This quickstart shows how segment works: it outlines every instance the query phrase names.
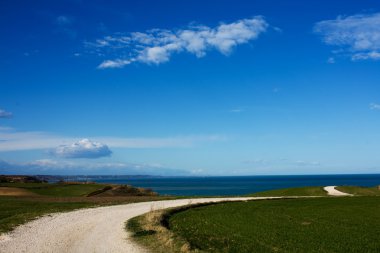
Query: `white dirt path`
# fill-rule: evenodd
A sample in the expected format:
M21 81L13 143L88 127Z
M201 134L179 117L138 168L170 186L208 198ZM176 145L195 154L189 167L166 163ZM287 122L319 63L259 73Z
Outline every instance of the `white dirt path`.
M338 186L326 186L325 188L324 186L324 190L329 194L327 195L334 196L354 196L351 194L345 193L340 191L334 188Z
M8 234L4 234L0 236L0 253L17 253L21 252L36 253L45 253L50 252L58 253L62 252L79 253L111 252L120 253L126 252L131 253L140 252L144 252L143 249L130 240L130 235L125 230L125 222L129 219L141 215L150 211L160 209L198 203L226 201L252 200L255 199L268 199L270 198L251 197L249 198L210 198L188 199L147 202L95 208L83 209L70 212L47 215L18 227L12 232Z

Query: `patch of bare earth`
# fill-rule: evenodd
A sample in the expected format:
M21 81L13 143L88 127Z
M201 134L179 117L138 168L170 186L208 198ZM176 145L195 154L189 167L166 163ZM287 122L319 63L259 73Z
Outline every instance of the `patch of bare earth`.
M0 196L36 196L36 194L29 191L25 189L12 187L0 187Z

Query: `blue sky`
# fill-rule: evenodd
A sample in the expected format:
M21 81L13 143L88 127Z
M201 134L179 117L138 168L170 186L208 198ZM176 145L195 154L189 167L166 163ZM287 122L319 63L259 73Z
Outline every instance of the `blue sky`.
M380 173L379 145L380 141L380 4L369 0L359 1L182 1L92 1L78 0L56 1L13 1L0 2L0 28L3 34L0 43L0 173L51 174L144 174L167 175L243 175L290 174Z

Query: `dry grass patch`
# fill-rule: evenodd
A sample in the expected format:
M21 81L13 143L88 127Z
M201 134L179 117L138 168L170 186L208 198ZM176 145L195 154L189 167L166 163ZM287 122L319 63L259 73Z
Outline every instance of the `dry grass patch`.
M197 249L192 249L187 241L180 237L176 235L171 231L165 227L166 218L170 216L174 212L181 210L184 208L189 208L188 207L175 208L167 210L152 210L148 213L144 215L136 217L132 219L127 222L127 229L133 233L132 238L141 245L148 249L152 252L161 253L197 253L204 252Z

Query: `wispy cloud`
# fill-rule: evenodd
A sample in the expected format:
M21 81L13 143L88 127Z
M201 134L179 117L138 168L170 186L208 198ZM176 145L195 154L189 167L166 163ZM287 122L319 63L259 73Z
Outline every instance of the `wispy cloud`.
M97 67L101 69L112 68L121 68L133 62L133 60L126 60L116 59L114 60L106 60L101 63L101 64Z
M245 108L235 108L230 110L227 112L234 113L241 113L245 111Z
M311 161L297 160L299 161L295 161L295 165L300 166L319 166L322 164L319 162L315 161Z
M369 106L371 110L380 110L380 104L375 103L371 103Z
M107 163L105 162L95 162L67 161L47 159L40 159L27 162L16 162L0 160L1 173L6 174L44 174L67 175L78 175L82 174L89 175L108 175L112 174L125 175L186 175L190 173L182 170L173 169L159 164L136 163L114 162Z
M71 17L63 15L61 15L57 17L55 21L56 21L57 24L62 26L67 25L69 25L73 23L74 19Z
M53 149L60 145L69 146L78 141L78 137L66 137L43 132L22 132L7 128L0 128L0 151L34 150L37 149ZM183 147L181 148L190 147L205 142L221 141L226 139L224 136L216 135L191 135L189 136L183 136L160 138L134 138L93 136L88 138L101 143L106 143L108 147L113 148L160 148Z
M327 63L332 64L336 63L335 62L335 58L334 57L330 57L327 59Z
M89 139L83 139L70 145L61 145L50 152L52 155L63 158L97 158L109 156L113 153L107 146L108 145L97 142L90 141Z
M176 53L187 52L193 54L199 58L205 56L209 50L216 50L225 55L229 55L236 46L257 39L259 35L266 31L269 26L263 17L258 16L248 19L243 19L230 23L223 23L218 26L213 28L203 25L191 25L184 29L152 29L145 32L135 32L127 34L117 34L99 39L94 42L87 42L86 45L102 55L109 57L116 55L113 59L104 60L98 67L102 69L107 68L120 68L132 63L137 62L148 64L160 64L169 61L172 55Z
M269 163L269 161L265 159L249 159L251 160L246 160L242 162L245 164L252 164L261 165Z
M380 60L380 13L376 13L372 14L361 14L350 16L339 16L333 20L327 20L316 23L314 27L314 31L322 36L323 40L326 44L339 47L335 52L337 52L349 55L353 61L360 60Z
M74 25L75 21L75 18L70 16L65 15L61 15L57 17L53 20L53 21L56 26L54 32L68 36L70 38L75 39L77 36L77 32Z
M243 161L244 164L247 164L259 166L288 166L286 167L293 166L299 166L310 167L319 166L323 165L320 162L316 161L297 160L293 160L285 158L280 158L282 159L252 159Z
M10 112L6 111L2 109L0 109L0 118L12 118L13 114Z

